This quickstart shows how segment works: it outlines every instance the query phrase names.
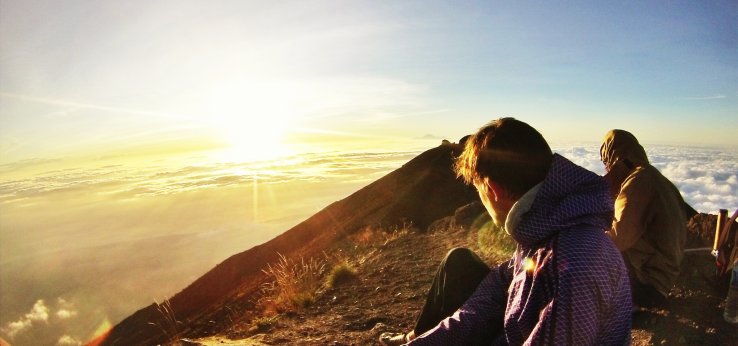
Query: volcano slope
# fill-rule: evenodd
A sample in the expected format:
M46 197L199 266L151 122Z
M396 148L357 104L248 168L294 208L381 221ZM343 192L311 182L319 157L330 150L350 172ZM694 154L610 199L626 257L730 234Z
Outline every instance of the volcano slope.
M280 253L292 258L309 258L329 251L337 241L368 225L379 227L408 223L423 229L436 220L453 213L456 208L469 203L476 198L476 193L456 179L451 167L454 155L458 152L460 146L446 142L440 146L426 151L399 168L340 201L334 203L286 232L266 243L230 257L168 300L165 306L153 304L138 311L115 326L104 336L94 342L105 345L144 345L164 343L176 335L185 335L193 331L208 330L213 333L222 329L220 325L213 326L210 322L235 314L232 306L238 307L238 313L249 314L248 309L254 302L267 278L262 270L270 263L277 263Z
M425 152L399 169L327 208L271 241L236 255L223 262L163 305L152 304L123 321L96 343L111 345L251 345L274 344L297 345L375 345L379 333L386 331L408 331L414 324L414 319L422 306L436 267L447 251L458 246L468 247L477 252L491 265L503 262L512 249L510 240L498 229L494 228L474 192L456 180L451 170L452 158L459 149L457 145L446 144ZM687 252L678 282L671 292L669 305L664 309L643 310L634 316L632 339L634 345L687 344L738 345L738 330L723 321L721 316L727 277L716 277L714 259L707 251ZM280 261L279 252L295 263L306 258L328 259L338 257L352 265L355 275L337 284L319 286L309 304L292 309L278 309L265 304L273 293L263 289L271 280L262 270ZM688 248L710 247L715 223L715 215L697 214L690 220Z

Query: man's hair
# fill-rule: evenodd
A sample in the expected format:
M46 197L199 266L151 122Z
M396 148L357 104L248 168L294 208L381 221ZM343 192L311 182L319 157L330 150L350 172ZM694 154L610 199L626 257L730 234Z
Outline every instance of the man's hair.
M545 178L552 161L552 153L549 146L541 134L527 123L509 117L495 120L481 128L467 139L462 153L457 159L455 165L457 176L462 178L467 184L480 183L484 178L488 178L499 185L514 197L520 197Z

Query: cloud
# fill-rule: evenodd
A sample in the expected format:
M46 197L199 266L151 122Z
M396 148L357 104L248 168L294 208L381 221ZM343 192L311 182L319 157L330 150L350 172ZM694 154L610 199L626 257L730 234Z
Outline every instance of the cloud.
M60 337L57 343L57 345L62 346L73 346L82 345L81 341L78 340L68 335L63 335L65 336Z
M61 319L68 319L77 315L77 311L72 311L63 309L56 311L56 316Z
M43 300L38 300L34 305L30 313L26 314L26 318L34 322L48 322L49 314L49 309L45 305Z
M19 161L10 163L0 164L0 173L10 172L20 170L31 167L54 163L62 161L61 159L35 158L26 159Z
M601 175L605 173L604 167L599 158L599 145L595 144L588 144L584 145L574 145L562 147L552 147L553 151L565 157L575 163L591 171Z
M693 148L663 147L648 153L652 161L657 168L678 187L687 202L700 212L716 213L720 209L735 210L738 206L738 153L728 150L704 148Z
M78 315L78 312L72 303L58 297L56 306L57 310L54 314L52 309L48 307L43 299L38 299L29 312L25 314L16 321L8 323L6 327L0 329L11 338L15 338L18 335L27 331L33 327L38 325L49 326L54 322L50 317L55 316L57 321L67 320ZM81 342L69 336L66 335L59 339L59 345L80 345Z
M684 98L687 100L706 100L723 99L727 97L726 95L722 94L717 94L715 95L699 97L690 97Z
M10 338L14 338L17 334L22 332L31 327L32 322L27 319L23 319L14 322L10 322L6 328L3 328L3 330Z
M57 298L57 305L58 309L55 314L58 319L63 320L69 319L78 315L78 311L75 309L74 304L71 303L62 298Z
M35 323L48 323L49 317L49 308L45 304L43 299L39 299L34 305L31 310L18 320L13 322L10 322L2 331L12 338L16 335L30 328Z

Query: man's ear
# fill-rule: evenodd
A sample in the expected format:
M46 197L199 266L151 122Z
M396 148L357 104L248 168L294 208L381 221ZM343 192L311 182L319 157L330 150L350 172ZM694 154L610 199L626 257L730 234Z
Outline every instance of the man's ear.
M504 196L504 190L496 183L492 181L485 177L484 182L485 188L486 188L491 200L497 201L502 197Z

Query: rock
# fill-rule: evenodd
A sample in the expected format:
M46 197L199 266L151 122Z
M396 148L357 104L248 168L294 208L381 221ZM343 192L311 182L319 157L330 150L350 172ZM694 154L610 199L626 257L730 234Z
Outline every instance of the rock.
M476 201L467 205L457 208L454 213L454 217L453 221L456 226L461 227L468 229L478 218L490 218L481 202Z
M378 337L381 333L386 332L390 329L388 327L386 324L379 322L381 323L376 323L372 329L370 331L373 336Z

